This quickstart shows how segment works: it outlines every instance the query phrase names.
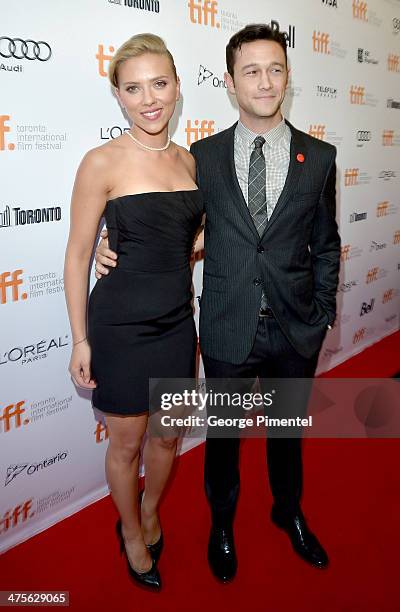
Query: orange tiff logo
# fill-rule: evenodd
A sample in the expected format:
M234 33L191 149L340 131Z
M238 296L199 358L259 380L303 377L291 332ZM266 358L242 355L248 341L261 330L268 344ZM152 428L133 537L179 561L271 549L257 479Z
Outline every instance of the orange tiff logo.
M384 304L394 299L395 295L395 292L393 288L390 288L383 293L382 302Z
M367 328L363 327L356 331L353 336L353 344L357 344L359 342L363 339L365 335L366 329Z
M187 145L190 146L194 142L207 136L211 136L214 132L214 128L215 122L211 120L195 120L193 127L191 120L187 120L185 131L187 138Z
M366 284L368 284L377 280L377 276L379 271L379 267L375 267L371 269L370 269L367 274L366 277Z
M22 407L25 403L25 400L7 406L3 409L0 418L0 424L2 424L2 431L5 433L9 431L13 428L19 428L23 424L29 423L29 419L22 421L21 417L25 412L25 408Z
M387 65L388 71L396 72L400 72L400 55L390 54L388 56Z
M107 76L107 70L105 64L111 60L113 56L115 49L112 45L107 48L109 53L105 53L103 44L98 44L98 51L96 55L96 59L98 60L98 71L100 76L105 77Z
M188 4L190 21L194 24L202 25L220 28L220 23L216 19L218 12L218 2L215 0L189 0Z
M364 104L365 88L361 86L356 86L352 85L350 89L350 103L353 104L362 105Z
M6 511L2 518L0 518L0 534L4 533L12 527L14 527L30 518L34 516L35 512L30 512L32 505L32 499L29 499L22 504L15 506L15 508Z
M350 251L351 245L348 244L341 247L341 260L344 261L348 260L349 258Z
M346 187L350 186L354 186L358 184L359 169L357 168L350 168L345 170L344 177L344 184Z
M393 244L400 244L400 230L398 230L394 233Z
M107 426L102 425L102 423L98 422L97 423L96 428L94 432L95 436L96 443L100 443L104 441L109 438L108 430Z
M10 116L8 115L0 115L0 151L5 150L6 144L5 134L10 132L11 130L10 126L6 124L10 121ZM10 142L7 146L8 151L9 150L14 150L15 148L15 144Z
M353 18L365 21L368 21L367 14L367 9L368 7L367 2L362 1L358 0L353 0L352 6L353 12Z
M12 301L18 301L19 299L26 300L28 296L24 291L21 295L19 291L19 286L23 284L23 279L20 277L23 272L22 268L11 272L7 271L0 274L0 303L3 304L7 303L7 296L8 298L11 290L11 295Z
M376 216L378 217L382 217L387 215L388 213L389 203L388 201L384 201L377 204L377 209Z
M312 37L313 47L313 51L317 53L330 54L329 43L330 37L328 33L318 31L317 33L314 29Z
M324 141L326 126L322 124L316 124L314 125L310 125L309 132L307 133L313 137Z
M382 145L385 146L393 146L394 130L384 130L382 134Z

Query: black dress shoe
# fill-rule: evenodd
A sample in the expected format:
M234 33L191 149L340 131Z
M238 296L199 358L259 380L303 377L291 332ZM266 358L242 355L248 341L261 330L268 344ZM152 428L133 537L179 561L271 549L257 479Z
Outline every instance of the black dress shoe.
M289 517L281 513L273 506L271 513L271 519L278 527L286 531L290 539L294 550L306 561L316 567L321 568L326 568L329 562L327 554L314 534L309 530L304 517L300 510L296 515Z
M211 527L208 549L208 559L210 567L215 577L224 582L232 580L236 574L237 568L237 562L234 543L232 527L216 527Z
M129 561L122 532L121 520L119 519L116 525L116 531L119 541L121 554L125 553L128 572L131 578L139 585L155 590L159 590L161 587L161 579L154 560L152 558L152 566L147 572L139 572L133 569Z
M156 542L152 544L146 544L146 546L149 551L154 562L157 563L161 554L163 548L164 542L162 530L161 529L160 536ZM138 498L139 506L141 506L142 500L144 493L144 489L142 489L139 494Z

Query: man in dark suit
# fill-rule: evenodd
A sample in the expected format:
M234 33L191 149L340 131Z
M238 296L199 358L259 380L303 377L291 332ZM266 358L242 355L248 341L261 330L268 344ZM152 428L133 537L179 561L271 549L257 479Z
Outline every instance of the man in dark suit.
M204 194L206 210L204 274L200 313L200 345L207 379L313 378L319 351L327 330L335 321L340 244L335 217L336 148L299 131L283 118L280 110L288 82L285 35L263 24L247 26L232 37L227 46L227 65L226 82L230 93L237 98L240 120L227 130L193 144L191 150L196 160L199 186ZM217 578L227 582L235 576L237 566L233 530L234 515L239 492L239 437L219 438L208 437L206 443L205 466L205 487L211 508L212 520L208 551L210 567ZM325 567L328 563L327 554L308 527L300 506L302 483L301 438L297 437L269 437L267 448L269 478L274 500L271 517L275 524L286 531L296 552L305 560L318 567ZM107 261L98 255L100 263Z

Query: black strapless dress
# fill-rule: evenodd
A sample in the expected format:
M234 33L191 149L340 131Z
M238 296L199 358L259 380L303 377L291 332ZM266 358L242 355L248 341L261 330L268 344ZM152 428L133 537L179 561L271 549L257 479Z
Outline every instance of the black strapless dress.
M110 270L109 274L98 280L90 295L88 311L88 337L92 354L91 369L98 386L93 392L93 405L102 411L122 415L134 415L149 411L149 378L193 378L195 374L196 345L197 339L192 307L190 255L195 234L200 224L203 211L203 200L199 190L169 192L155 192L122 196L108 201L104 212L109 234L110 248L118 253L117 267Z

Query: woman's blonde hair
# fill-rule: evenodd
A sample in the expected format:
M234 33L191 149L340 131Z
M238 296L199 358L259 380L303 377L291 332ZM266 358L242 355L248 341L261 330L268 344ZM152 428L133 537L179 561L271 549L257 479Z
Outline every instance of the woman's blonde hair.
M110 62L108 73L109 80L114 87L118 88L118 68L123 62L131 58L140 56L145 53L151 53L168 56L176 80L177 78L176 69L172 55L167 48L164 42L159 36L149 33L141 33L133 36L120 46Z

